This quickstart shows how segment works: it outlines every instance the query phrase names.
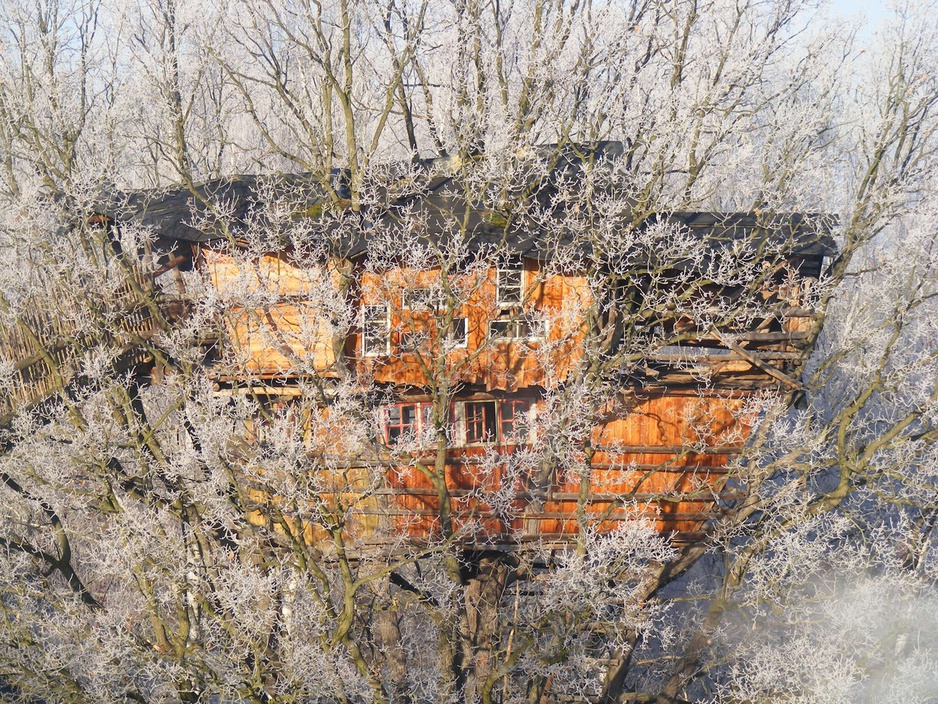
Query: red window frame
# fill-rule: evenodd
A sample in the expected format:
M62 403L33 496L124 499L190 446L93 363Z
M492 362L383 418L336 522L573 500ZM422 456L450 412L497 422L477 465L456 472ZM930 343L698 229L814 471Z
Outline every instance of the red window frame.
M395 444L401 437L410 434L417 437L432 424L431 416L433 407L431 403L421 402L401 402L385 406L383 410L383 434L386 444Z
M498 441L498 426L497 403L493 400L485 400L481 401L468 401L464 403L465 440L467 444L492 443Z
M499 431L502 444L526 444L528 440L530 403L526 400L517 399L499 402Z
M466 445L479 444L495 444L504 445L511 444L522 445L528 442L528 416L531 406L530 400L522 399L512 399L508 400L493 399L489 400L464 401L462 419L464 431L463 437Z
M385 407L384 432L386 443L391 444L407 433L415 433L419 431L419 404L413 403L399 403Z

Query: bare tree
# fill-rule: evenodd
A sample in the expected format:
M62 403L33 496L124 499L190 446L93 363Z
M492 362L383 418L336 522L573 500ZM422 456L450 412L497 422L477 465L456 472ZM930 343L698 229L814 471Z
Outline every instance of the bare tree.
M5 3L0 72L0 154L3 158L0 331L0 688L18 701L486 702L925 701L934 696L933 638L919 625L934 622L935 428L935 29L926 10L898 12L872 58L798 2L475 3L271 1L222 3L152 2L134 6ZM691 398L670 421L682 447L664 462L637 461L602 435L630 412L666 422L639 392L670 385ZM673 464L717 446L735 447L720 481L655 490ZM834 236L838 249L820 272L805 269L795 216ZM693 539L671 535L666 510L648 510L669 491L672 499L707 507ZM703 359L707 344L752 372L751 386L724 390L727 360ZM902 604L901 619L858 617L877 591ZM758 350L775 335L801 341L768 364ZM563 540L524 541L553 520ZM744 234L716 243L732 212ZM454 475L453 455L472 456L462 479ZM715 215L702 236L688 213ZM614 472L642 477L625 487Z

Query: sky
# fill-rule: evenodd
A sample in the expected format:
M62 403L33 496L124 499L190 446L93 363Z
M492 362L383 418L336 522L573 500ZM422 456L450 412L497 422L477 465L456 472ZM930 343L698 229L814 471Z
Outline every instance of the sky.
M889 11L889 3L884 0L832 0L831 7L833 11L851 19L859 18L862 13L865 16L872 29L875 31L876 25L882 24L888 15Z

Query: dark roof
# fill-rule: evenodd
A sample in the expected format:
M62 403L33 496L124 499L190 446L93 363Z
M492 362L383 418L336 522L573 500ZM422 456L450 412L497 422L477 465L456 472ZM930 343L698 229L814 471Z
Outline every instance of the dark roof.
M309 210L322 206L331 199L320 178L312 174L267 176L239 175L207 182L191 190L187 188L155 189L126 192L112 192L101 199L96 206L104 214L118 222L132 222L151 229L161 239L198 243L204 243L227 237L222 229L212 225L216 217L205 203L210 203L222 213L237 235L237 231L253 218L259 217L263 209L264 191L268 189L297 195L297 208ZM340 181L341 174L337 172L332 185L340 197L348 194L343 192L346 188Z
M435 159L389 168L372 204L364 206L337 238L334 229L323 235L334 240L344 257L365 256L373 233L384 228L401 228L401 237L439 243L451 237L462 236L478 246L491 246L505 253L536 258L548 256L547 248L559 244L545 242L530 210L544 212L545 207L561 218L563 205L554 200L558 182L575 177L585 158L613 160L622 150L618 143L605 141L591 150L576 151L572 148L552 152L547 145L541 149L556 156L550 170L538 182L519 185L518 190L478 196L453 174L455 170L450 159ZM207 201L220 210L235 239L246 230L246 223L263 218L265 196L288 196L295 217L320 217L330 209L350 214L346 173L336 170L325 178L312 174L263 176L244 175L210 181L191 190L184 188L113 193L101 201L97 211L119 222L132 221L152 229L160 240L206 243L227 237L224 229L215 225ZM736 242L778 254L819 257L832 255L837 250L830 233L835 221L831 216L806 213L765 213L757 212L675 212L652 215L638 227L667 222L701 232L701 239L711 251L722 251ZM592 254L571 232L565 244L575 246L582 254Z
M765 246L790 255L813 256L819 257L832 255L837 252L836 244L830 233L836 222L836 218L830 214L808 213L676 212L657 217L678 223L693 230L706 231L706 241L711 248L720 248L741 240Z

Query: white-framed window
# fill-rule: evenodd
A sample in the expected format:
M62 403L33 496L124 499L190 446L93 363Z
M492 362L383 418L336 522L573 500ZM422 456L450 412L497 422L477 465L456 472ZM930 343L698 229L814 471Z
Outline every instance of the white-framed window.
M497 340L538 339L546 337L546 320L530 315L519 315L508 315L489 321L488 335L490 339Z
M416 353L428 349L432 341L441 330L435 327L436 323L417 320L415 321L404 322L400 338L401 350L406 353ZM463 317L454 317L445 341L450 348L465 349L468 345L468 320Z
M390 318L388 305L363 305L362 310L362 322L361 326L362 352L363 356L378 356L390 354Z
M496 270L496 304L501 307L508 307L519 306L523 303L524 295L524 271L520 262L508 262L498 266Z
M510 445L526 444L531 443L533 407L529 400L519 399L504 400L494 399L459 402L455 404L454 417L457 431L456 435L464 445L487 444Z
M431 311L439 309L442 305L441 295L439 291L426 287L410 287L402 290L402 307L404 310L419 311Z
M463 349L468 347L468 322L466 317L457 317L452 320L449 334L447 339L452 341L453 347Z

